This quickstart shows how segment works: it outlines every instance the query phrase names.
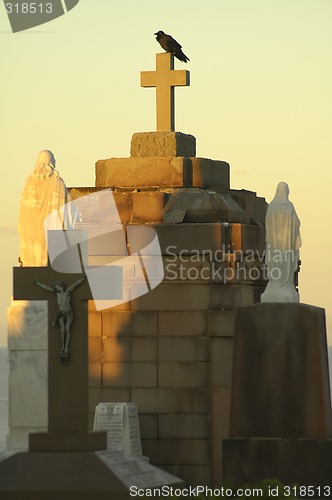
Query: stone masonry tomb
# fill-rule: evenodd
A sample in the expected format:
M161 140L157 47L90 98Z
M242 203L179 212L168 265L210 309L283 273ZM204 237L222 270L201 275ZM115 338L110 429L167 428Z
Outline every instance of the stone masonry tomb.
M125 232L131 227L144 225L157 231L163 257L164 279L160 285L141 297L130 300L130 286L126 291L127 301L107 310L97 311L92 300L89 304L89 412L91 429L96 405L101 402L134 402L138 407L141 430L143 454L150 458L150 462L184 479L187 484L218 484L222 479L222 439L229 434L230 395L234 328L237 308L257 303L265 285L262 257L265 247L265 232L264 225L267 203L251 191L230 189L230 166L227 162L196 157L196 139L191 135L174 131L174 85L189 85L189 71L174 71L173 54L157 54L157 71L141 73L141 86L157 88L157 132L134 133L131 143L131 156L127 158L110 158L97 161L95 188L71 188L71 195L74 199L112 187L121 222L117 230ZM89 257L91 265L102 265L130 256L130 244L119 245L110 236L106 252L95 239L89 242ZM82 228L92 228L98 224L95 215L100 208L96 204L80 224Z

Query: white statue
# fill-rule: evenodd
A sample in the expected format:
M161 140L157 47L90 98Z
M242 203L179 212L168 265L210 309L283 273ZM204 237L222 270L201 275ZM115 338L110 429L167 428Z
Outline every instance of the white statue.
M54 211L60 216L61 224L59 228L59 218L54 216L54 227L48 227L48 229L73 229L78 218L78 213L71 204L69 208L63 206L70 201L69 195L64 182L55 168L55 159L53 153L47 150L44 150L39 153L35 167L26 182L21 196L18 228L20 237L20 255L19 260L22 266L46 266L48 261L47 254L47 245L45 235L44 224L45 220L50 213Z
M295 273L297 272L299 263L299 249L301 245L300 228L300 221L293 205L288 199L289 191L288 185L284 182L280 182L277 187L276 194L274 198L269 205L266 216L266 256L265 260L267 267L269 281L264 292L261 297L261 302L299 302L299 295L295 287Z

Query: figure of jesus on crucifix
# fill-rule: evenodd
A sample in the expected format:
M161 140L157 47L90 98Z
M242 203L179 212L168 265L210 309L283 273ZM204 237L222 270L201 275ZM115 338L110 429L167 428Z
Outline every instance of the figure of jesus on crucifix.
M68 287L60 282L55 283L53 287L51 287L42 283L34 279L34 283L41 288L52 293L56 294L56 298L58 306L59 312L53 322L53 326L57 326L60 328L61 338L61 342L60 359L65 365L68 364L69 358L70 330L74 319L74 315L71 306L71 293L87 278L85 276L69 286Z

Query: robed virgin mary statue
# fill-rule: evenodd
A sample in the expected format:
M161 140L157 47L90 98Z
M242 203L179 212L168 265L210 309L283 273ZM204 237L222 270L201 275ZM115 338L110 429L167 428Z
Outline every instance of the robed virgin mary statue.
M299 295L295 287L295 283L294 276L297 271L299 262L299 249L301 245L300 228L300 222L292 202L288 200L289 192L288 185L284 182L280 182L277 187L276 194L274 198L269 205L266 216L266 255L265 262L267 266L268 276L269 281L265 290L261 297L261 302L299 302Z
M48 219L48 229L73 229L78 218L78 213L72 203L66 205L70 200L69 194L65 184L55 167L56 163L53 153L47 150L44 150L39 153L34 169L27 179L21 196L18 228L20 239L20 263L24 266L46 266L48 261L47 247L44 224L47 217ZM49 217L53 212L54 216Z

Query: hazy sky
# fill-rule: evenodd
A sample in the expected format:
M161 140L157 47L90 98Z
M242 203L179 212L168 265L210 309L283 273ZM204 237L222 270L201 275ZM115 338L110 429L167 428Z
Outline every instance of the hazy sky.
M327 0L208 0L201 2L170 0L161 3L154 0L80 0L79 5L67 14L45 25L22 33L12 34L4 6L0 5L1 84L1 133L0 168L1 203L0 220L1 248L0 345L6 343L6 308L10 301L12 267L16 264L19 248L16 229L19 199L26 177L32 169L39 149L52 149L57 159L57 167L68 186L94 186L94 163L101 158L129 156L130 140L133 132L155 130L155 92L139 87L139 71L155 69L155 53L161 51L152 34L161 29L178 39L191 60L186 67L191 73L191 87L176 89L176 129L197 136L197 156L229 161L231 168L231 184L232 188L253 190L270 201L280 180L286 181L290 187L290 196L301 220L302 237L300 285L301 301L326 308L330 343L332 343L332 306L330 296L332 273L329 250L332 246L330 219L332 212L331 182L332 138L332 1ZM185 68L179 61L176 68Z

